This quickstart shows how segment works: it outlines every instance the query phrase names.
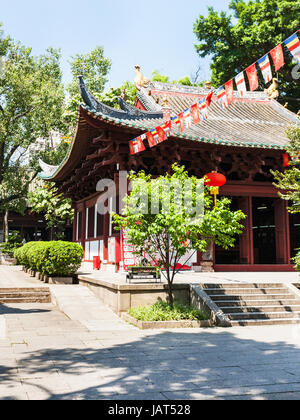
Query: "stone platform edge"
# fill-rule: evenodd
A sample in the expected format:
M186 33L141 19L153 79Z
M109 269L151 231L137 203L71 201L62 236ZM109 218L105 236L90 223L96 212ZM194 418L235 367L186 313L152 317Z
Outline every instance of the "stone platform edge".
M83 283L82 282L97 286L101 286L112 289L116 291L120 291L151 290L159 290L163 289L167 290L168 286L167 283L151 283L147 282L143 283L120 283L116 281L108 281L101 279L92 278L84 275L79 275L78 278L79 283ZM184 283L176 283L172 285L174 290L179 289L184 289L182 288L188 289L190 284Z

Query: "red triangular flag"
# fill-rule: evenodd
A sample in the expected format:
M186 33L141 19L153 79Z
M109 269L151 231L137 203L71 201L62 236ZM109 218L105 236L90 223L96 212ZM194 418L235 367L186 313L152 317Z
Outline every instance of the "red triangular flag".
M231 80L226 83L225 84L225 88L227 99L228 104L229 104L233 103L234 99L234 95L233 80Z
M170 137L171 133L171 120L166 121L162 126L162 130L163 129L167 137Z
M280 43L279 45L269 52L273 60L275 67L275 71L277 71L285 64L284 60L284 56L282 46Z
M211 103L213 95L214 92L212 91L207 95L206 99L206 103L208 107L212 104Z
M191 111L194 124L200 123L200 118L198 105L197 103L191 106Z
M148 141L150 147L153 147L157 145L158 144L155 139L153 134L151 132L147 132L146 134Z
M179 120L175 121L175 123L180 125L180 132L183 132L185 128L184 120L183 115L183 113L179 113L177 117L178 119Z
M166 140L167 138L166 134L162 127L161 126L157 126L159 127L156 127L156 131L159 137L159 141L162 142Z
M141 137L139 137L129 142L130 154L133 155L137 153L141 152L145 150L145 146L144 145Z
M248 77L250 90L253 91L257 89L259 85L257 73L256 67L256 63L254 63L246 69L246 72Z

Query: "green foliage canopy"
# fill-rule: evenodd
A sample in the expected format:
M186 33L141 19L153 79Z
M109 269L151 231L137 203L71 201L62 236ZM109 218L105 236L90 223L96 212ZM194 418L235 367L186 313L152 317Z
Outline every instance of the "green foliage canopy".
M27 163L21 162L25 154L38 138L47 138L53 130L61 130L62 126L64 103L64 93L61 81L62 76L59 63L60 57L60 52L52 48L48 49L45 54L36 57L32 55L31 49L24 46L8 37L4 37L3 32L0 31L0 52L1 56L0 81L0 187L2 191L0 195L0 207L25 196L32 177L29 173L26 177L24 171ZM15 182L17 179L21 180L16 190Z
M47 226L56 238L57 239L62 239L64 228L66 223L72 223L74 216L74 211L72 208L72 204L70 199L65 199L62 194L57 194L57 188L52 184L45 184L44 187L38 188L32 193L29 194L29 203L33 212L38 213L43 213L47 222Z
M300 23L300 0L252 0L248 1L240 0L231 0L229 7L233 12L233 16L222 12L218 13L213 7L208 7L208 16L200 15L194 25L194 32L200 42L195 47L200 57L211 57L212 61L211 67L212 73L211 82L216 87L222 85L260 58L299 29ZM290 100L292 109L297 111L299 106L297 101L300 96L300 85L293 78L291 72L294 66L291 55L285 47L285 53L286 65L279 71L278 78L283 101ZM261 86L263 89L264 85L261 78Z

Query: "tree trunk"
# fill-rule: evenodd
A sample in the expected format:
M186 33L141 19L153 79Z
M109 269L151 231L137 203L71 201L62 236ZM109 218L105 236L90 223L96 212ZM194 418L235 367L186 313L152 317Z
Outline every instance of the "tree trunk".
M9 237L9 228L8 224L9 212L8 210L5 210L4 218L3 222L4 234L4 239L7 244Z
M169 245L166 251L166 269L167 275L168 287L169 303L172 308L174 303L173 292L173 278L171 279L170 273L171 267L170 254ZM168 245L169 243L169 238L168 240Z
M173 290L173 284L169 279L168 282L168 286L169 302L169 303L172 308L174 303Z

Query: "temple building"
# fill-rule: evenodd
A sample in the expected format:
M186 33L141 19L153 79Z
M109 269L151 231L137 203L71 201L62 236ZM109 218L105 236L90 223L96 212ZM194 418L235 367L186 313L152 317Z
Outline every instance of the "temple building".
M286 130L289 125L298 123L298 117L281 105L267 92L249 92L242 98L235 91L234 102L226 109L222 109L214 94L207 120L193 125L180 133L176 125L172 124L171 137L151 149L144 140L146 150L134 155L130 154L129 141L160 125L208 95L209 85L202 88L155 82L150 82L141 76L136 79L138 90L135 108L119 98L120 109L113 109L97 101L85 87L84 82L80 77L80 88L84 104L79 107L77 128L67 156L59 167L44 168L44 172L40 174L41 178L54 182L61 192L72 199L76 213L73 230L73 240L82 244L85 252L85 262L92 262L94 256L99 256L105 268L120 269L124 258L121 234L113 229L110 214L102 215L96 211L103 193L97 192L97 182L102 179L112 179L118 184L120 171L142 170L154 176L165 174L175 162L185 166L190 174L202 178L205 174L216 171L225 175L228 181L220 190L221 196L232 197L232 209L240 209L247 214L244 233L237 238L235 248L226 251L216 246L211 256L214 271L290 271L294 269L291 260L300 244L300 216L287 213L287 203L278 197L278 192L272 183L271 169L283 171L283 156L288 140ZM192 263L195 269L200 270L204 256L199 253Z

